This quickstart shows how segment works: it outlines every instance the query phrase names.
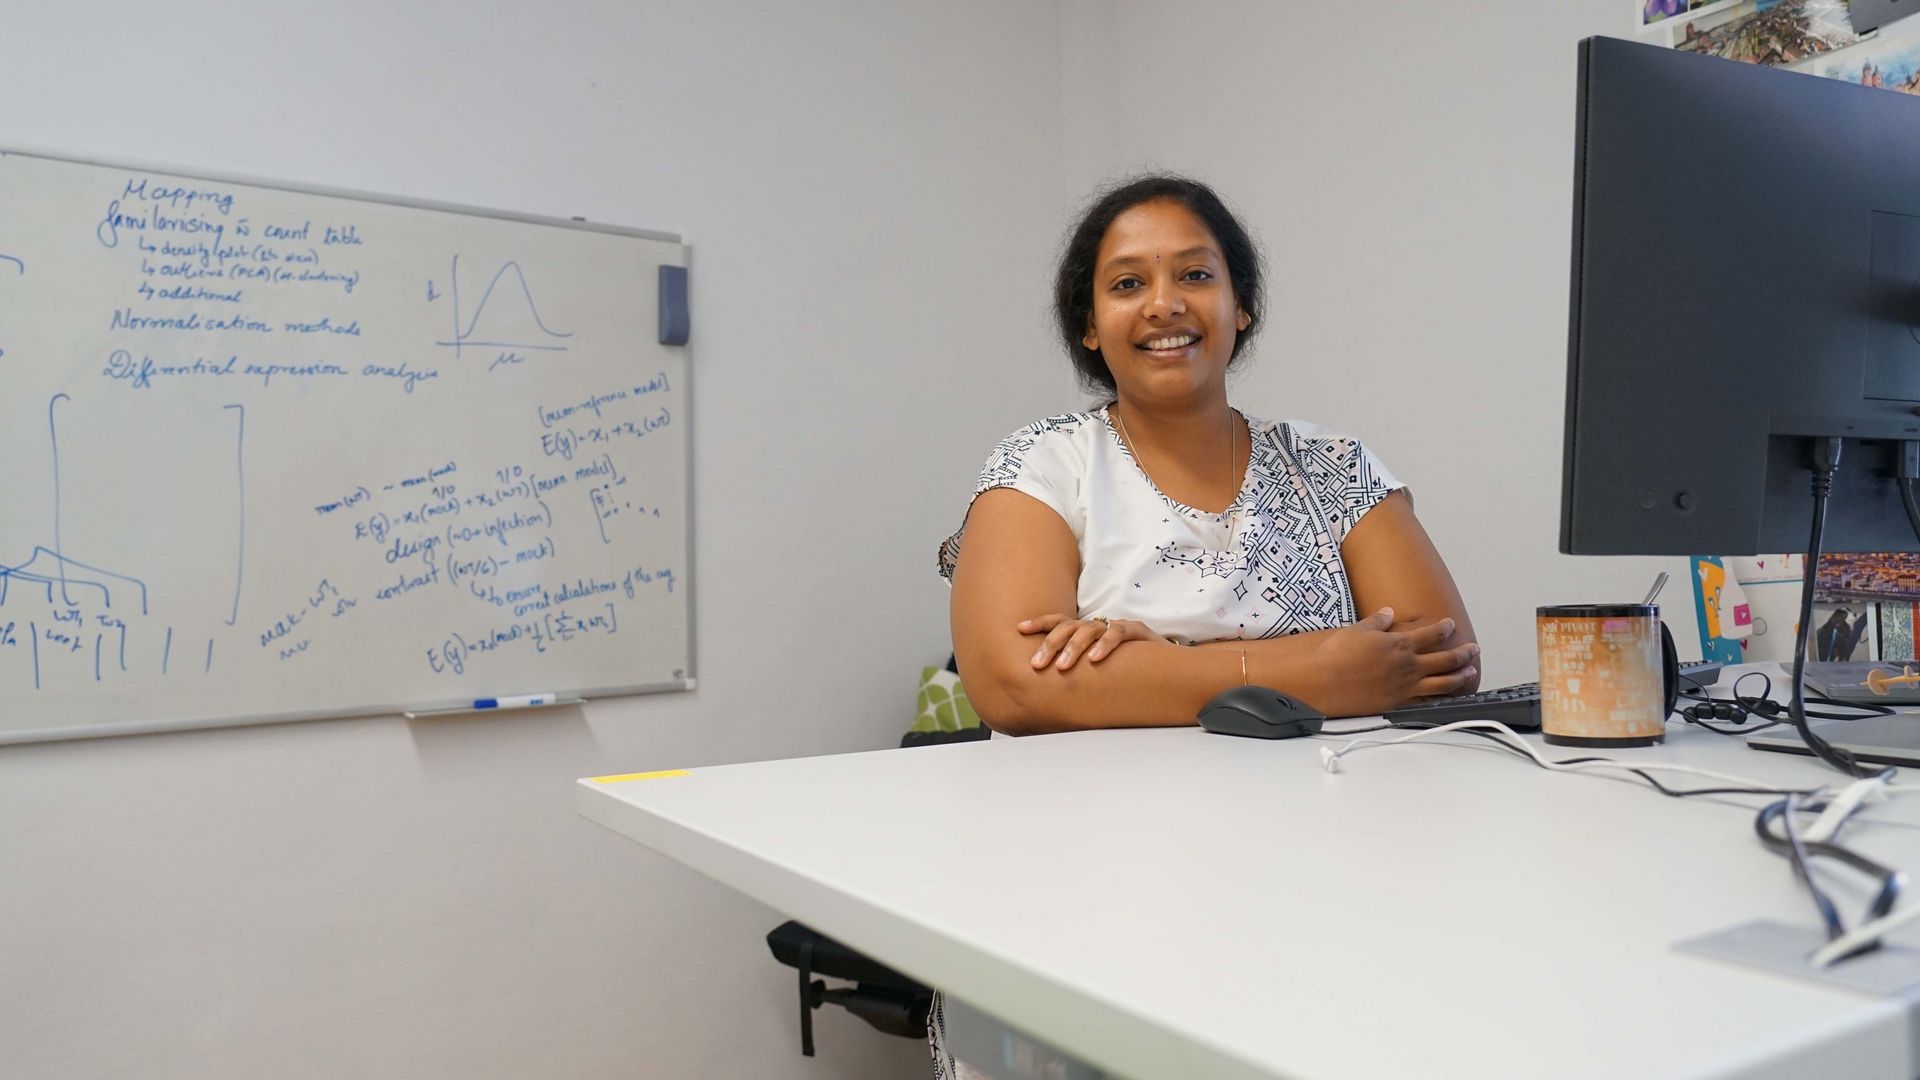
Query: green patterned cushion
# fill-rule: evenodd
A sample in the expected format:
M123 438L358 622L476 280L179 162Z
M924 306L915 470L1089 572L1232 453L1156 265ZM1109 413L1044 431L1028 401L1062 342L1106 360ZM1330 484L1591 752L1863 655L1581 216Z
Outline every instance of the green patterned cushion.
M982 722L969 702L958 676L940 667L925 667L922 672L917 703L917 718L909 731L917 733L948 732L979 728Z

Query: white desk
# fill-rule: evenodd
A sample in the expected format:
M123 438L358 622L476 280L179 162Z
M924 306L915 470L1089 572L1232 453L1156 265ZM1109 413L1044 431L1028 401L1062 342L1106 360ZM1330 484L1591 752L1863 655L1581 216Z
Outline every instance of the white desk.
M579 811L1112 1074L1133 1077L1914 1077L1920 1064L1908 1005L1673 952L1673 942L1764 916L1813 926L1814 910L1784 860L1764 850L1752 833L1754 800L1666 799L1639 783L1548 773L1498 751L1421 744L1354 753L1333 776L1319 766L1320 739L1256 742L1186 729L1084 733L710 768L659 780L579 784ZM1664 747L1610 754L1699 765L1782 784L1815 785L1839 778L1807 758L1760 753L1676 722ZM1872 857L1920 871L1920 795L1874 810L1842 838ZM1865 887L1834 890L1850 923L1869 894Z

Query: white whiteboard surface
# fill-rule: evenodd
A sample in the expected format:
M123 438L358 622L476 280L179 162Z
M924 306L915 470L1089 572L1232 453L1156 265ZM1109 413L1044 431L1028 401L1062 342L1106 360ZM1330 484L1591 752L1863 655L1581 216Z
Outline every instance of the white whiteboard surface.
M8 467L0 471L0 743L460 706L482 698L550 692L576 696L691 688L689 421L686 350L659 344L659 267L688 265L677 237L418 203L0 151L0 427Z

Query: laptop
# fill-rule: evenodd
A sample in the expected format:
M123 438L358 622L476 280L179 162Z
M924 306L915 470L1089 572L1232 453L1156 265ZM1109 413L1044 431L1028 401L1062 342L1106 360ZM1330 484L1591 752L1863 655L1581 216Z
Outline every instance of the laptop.
M1824 741L1848 752L1861 761L1906 766L1920 766L1920 713L1904 710L1891 716L1872 716L1850 721L1809 721L1809 728ZM1749 736L1746 745L1757 750L1809 754L1809 750L1791 725L1783 725Z
M1888 661L1824 661L1805 664L1804 681L1809 690L1838 701L1894 706L1920 705L1920 682L1902 683L1884 687L1885 693L1875 693L1866 682L1870 673L1877 670L1887 677L1900 677L1909 665ZM1916 6L1920 6L1920 0L1913 0Z
M1920 0L1851 0L1851 19L1854 30L1857 34L1865 34L1889 23L1920 10Z

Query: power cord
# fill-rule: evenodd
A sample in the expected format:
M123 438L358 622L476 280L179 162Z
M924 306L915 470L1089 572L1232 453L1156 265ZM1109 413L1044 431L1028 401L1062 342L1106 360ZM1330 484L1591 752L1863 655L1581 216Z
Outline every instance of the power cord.
M1788 718L1803 742L1820 759L1846 775L1861 778L1871 775L1848 751L1831 746L1808 727L1803 683L1817 569L1823 542L1828 500L1842 454L1843 440L1837 436L1814 439L1812 470L1813 517L1807 553L1796 638Z
M1920 502L1916 502L1916 483L1920 481L1920 440L1903 440L1900 444L1896 483L1900 491L1904 508L1917 539L1920 539Z

